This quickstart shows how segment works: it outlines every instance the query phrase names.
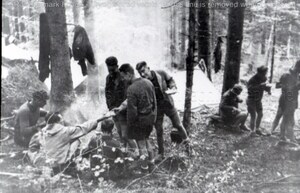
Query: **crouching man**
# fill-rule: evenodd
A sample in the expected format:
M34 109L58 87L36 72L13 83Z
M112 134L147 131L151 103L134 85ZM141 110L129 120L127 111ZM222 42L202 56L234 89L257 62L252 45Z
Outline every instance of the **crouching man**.
M48 113L45 118L47 124L40 132L33 136L29 144L29 150L28 155L33 164L39 165L40 164L50 163L50 165L53 169L55 174L62 171L66 168L71 164L71 158L74 157L76 150L79 148L80 144L79 138L82 137L91 131L97 128L97 124L101 119L96 120L88 121L80 125L74 126L64 126L62 116L57 113Z
M249 130L245 124L247 117L247 113L243 112L239 109L238 108L238 103L240 103L243 101L237 97L241 94L242 90L243 90L241 86L237 84L235 84L233 88L228 90L223 94L221 102L219 108L220 114L222 118L225 123L239 129L249 131Z

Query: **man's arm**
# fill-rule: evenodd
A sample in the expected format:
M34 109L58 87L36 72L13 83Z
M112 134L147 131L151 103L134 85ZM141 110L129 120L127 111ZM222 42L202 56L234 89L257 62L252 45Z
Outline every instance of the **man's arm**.
M80 125L67 127L66 126L67 130L67 131L69 135L70 139L77 139L82 136L88 133L92 130L96 129L97 127L98 122L95 120L91 120L93 121L88 121Z
M38 126L36 125L30 126L28 114L25 112L20 112L18 116L19 116L19 118L20 132L22 136L31 134L32 133L37 131L38 130Z
M166 80L167 86L169 89L177 89L177 88L176 84L174 80L167 72L163 71L159 71L162 75L165 80Z
M46 109L40 108L40 117L45 117L47 115L48 111L44 110Z

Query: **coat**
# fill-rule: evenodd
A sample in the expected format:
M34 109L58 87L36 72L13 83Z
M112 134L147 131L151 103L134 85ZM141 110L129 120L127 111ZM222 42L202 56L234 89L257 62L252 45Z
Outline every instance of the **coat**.
M41 154L45 154L46 159L51 163L52 167L55 167L61 164L67 163L75 152L79 146L80 142L79 143L79 138L85 135L97 127L97 121L89 121L77 126L65 126L59 123L49 124L45 127L40 132L33 136L30 142L29 147L29 156L32 162L36 164Z

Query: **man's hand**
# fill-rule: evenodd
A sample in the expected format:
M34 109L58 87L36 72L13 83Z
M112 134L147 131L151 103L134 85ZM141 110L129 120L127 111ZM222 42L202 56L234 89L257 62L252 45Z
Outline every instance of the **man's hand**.
M232 114L236 115L237 113L238 115L239 111L237 108L233 108L232 110Z
M112 108L114 109L110 110L116 114L120 113L121 109L120 107L115 107L117 108Z

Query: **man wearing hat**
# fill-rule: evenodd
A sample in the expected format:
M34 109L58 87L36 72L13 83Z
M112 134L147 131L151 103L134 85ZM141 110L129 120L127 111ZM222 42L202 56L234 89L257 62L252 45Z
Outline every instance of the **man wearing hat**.
M266 77L268 69L267 67L263 66L257 68L257 72L254 76L250 78L247 85L248 93L247 102L247 106L248 114L249 112L251 118L250 121L250 129L254 132L259 135L263 134L260 129L260 125L263 115L263 111L262 100L264 92L265 91L271 94L271 87L267 85L266 80L267 82L267 77Z
M241 86L237 84L235 84L232 89L230 89L223 94L221 102L219 108L220 114L225 123L234 127L238 128L242 130L249 130L245 124L247 117L247 113L243 112L242 111L238 109L238 103L241 103L242 101L238 96L241 94L242 90L243 90Z
M39 127L41 127L42 126L37 124L40 117L45 117L47 113L48 112L41 108L46 105L46 104L49 97L46 91L41 90L39 91L35 91L32 96L32 100L25 102L17 111L15 115L15 121L14 130L15 132L14 136L14 140L16 144L24 147L28 147L28 145L32 136L37 132Z

